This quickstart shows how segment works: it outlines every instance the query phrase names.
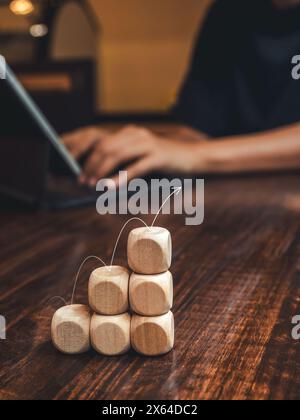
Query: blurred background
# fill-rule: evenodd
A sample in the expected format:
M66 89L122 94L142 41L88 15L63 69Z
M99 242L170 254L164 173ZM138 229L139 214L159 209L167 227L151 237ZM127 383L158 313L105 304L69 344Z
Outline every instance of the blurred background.
M211 0L31 0L0 0L0 52L11 65L23 83L59 131L65 131L72 128L97 121L150 119L166 118L176 96L186 72L194 40Z

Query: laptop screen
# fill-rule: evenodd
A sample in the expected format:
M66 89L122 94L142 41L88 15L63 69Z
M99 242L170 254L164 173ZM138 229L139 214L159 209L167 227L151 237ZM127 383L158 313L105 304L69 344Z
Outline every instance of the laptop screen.
M55 150L56 154L67 166L74 175L78 175L81 170L79 166L61 143L57 134L53 128L22 86L17 80L12 71L8 67L6 79L0 81L0 146L1 150L0 157L0 190L22 198L41 195L45 179L43 179L47 171L49 149Z
M22 102L13 92L7 80L0 80L0 109L1 117L0 132L0 138L4 136L17 136L21 135L27 137L41 137L41 133L39 129Z

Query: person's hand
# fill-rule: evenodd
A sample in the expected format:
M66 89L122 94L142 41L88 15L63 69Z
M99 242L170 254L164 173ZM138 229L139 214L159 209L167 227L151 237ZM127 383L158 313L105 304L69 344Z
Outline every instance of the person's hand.
M68 133L62 136L62 140L63 144L67 147L70 152L75 159L80 159L84 155L93 149L98 142L110 133L108 132L110 131L91 126L86 128L76 130L70 133Z
M95 135L98 140L90 156L86 161L80 181L94 187L98 180L109 175L122 165L128 164L127 169L128 180L145 175L153 171L160 171L168 173L191 173L196 170L199 159L201 154L199 148L200 144L196 142L184 142L165 138L157 135L148 129L131 125L126 127L115 133L110 135L99 136ZM113 180L118 183L119 179L116 175Z

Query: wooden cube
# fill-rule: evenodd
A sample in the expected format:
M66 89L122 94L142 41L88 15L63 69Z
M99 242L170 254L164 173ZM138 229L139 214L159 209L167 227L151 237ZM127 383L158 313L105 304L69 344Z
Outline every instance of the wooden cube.
M89 302L90 306L96 313L104 315L116 315L124 313L128 311L129 305L128 298L129 276L129 272L125 267L113 266L111 267L102 267L93 271L90 277L89 284Z
M111 316L106 316L94 314L91 321L91 342L94 349L101 354L109 356L124 354L130 349L130 326L131 316L127 313L119 315Z
M131 325L131 344L134 349L141 354L148 356L158 356L169 352L174 347L174 319L173 314L170 310L168 313L160 316L152 317L142 317L138 315L133 315Z
M130 267L135 273L144 274L159 274L169 270L172 258L172 247L171 234L167 229L159 227L150 227L152 228L143 227L132 230L129 235L128 242L128 263Z
M86 352L90 349L90 327L91 315L88 307L84 305L71 305L65 306L57 310L53 317L51 328L52 342L57 349L63 353L68 354L78 354Z
M145 316L158 316L167 313L172 308L173 302L173 281L172 274L168 271L157 275L144 275L133 273L130 278L129 287L129 300L131 309L137 314Z

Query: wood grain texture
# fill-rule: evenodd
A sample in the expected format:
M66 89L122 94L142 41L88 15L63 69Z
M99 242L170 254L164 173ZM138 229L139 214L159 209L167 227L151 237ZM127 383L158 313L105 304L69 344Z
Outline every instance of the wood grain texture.
M91 321L91 342L94 349L101 354L109 356L113 356L126 353L131 348L130 337L130 331L131 317L129 313L119 315L109 316L94 314Z
M90 349L90 327L91 319L90 310L86 305L70 305L62 307L56 311L52 319L51 328L51 335L53 344L60 352L71 355L84 353Z
M173 278L171 273L168 271L164 273L156 275L143 275L132 273L130 277L129 288L129 301L131 310L140 315L145 316L158 316L166 313L173 307Z
M172 257L172 242L170 233L166 228L154 226L155 227L144 227L133 229L128 236L128 244L127 248L128 262L129 267L136 273L143 274L159 274L168 271L171 265Z
M205 223L198 227L185 227L183 217L176 215L160 217L159 224L169 229L172 234L174 254L172 267L175 297L176 343L173 351L160 358L145 358L132 352L117 358L103 357L93 351L82 355L69 357L58 353L51 344L50 329L51 318L61 303L49 300L52 296L61 295L70 298L74 279L79 264L85 256L96 253L108 261L118 234L127 217L110 216L100 217L93 208L56 213L32 213L2 208L0 236L0 313L7 317L7 341L0 341L0 398L43 399L135 399L145 398L170 399L174 398L221 399L300 399L300 343L291 339L291 318L300 313L300 175L282 176L233 179L206 179ZM76 302L87 303L87 284L90 273L99 263L90 261L84 268L75 298ZM126 240L132 224L122 237L116 263L122 265L126 264Z
M163 315L151 317L146 317L133 314L131 325L131 343L133 348L142 355L149 356L160 356L172 351L174 344L174 318L173 313L170 311Z
M89 297L89 305L96 313L106 315L116 315L124 313L129 309L128 293L129 283L129 272L127 268L118 266L112 266L108 267L102 267L98 268L92 272L89 281L88 291Z

